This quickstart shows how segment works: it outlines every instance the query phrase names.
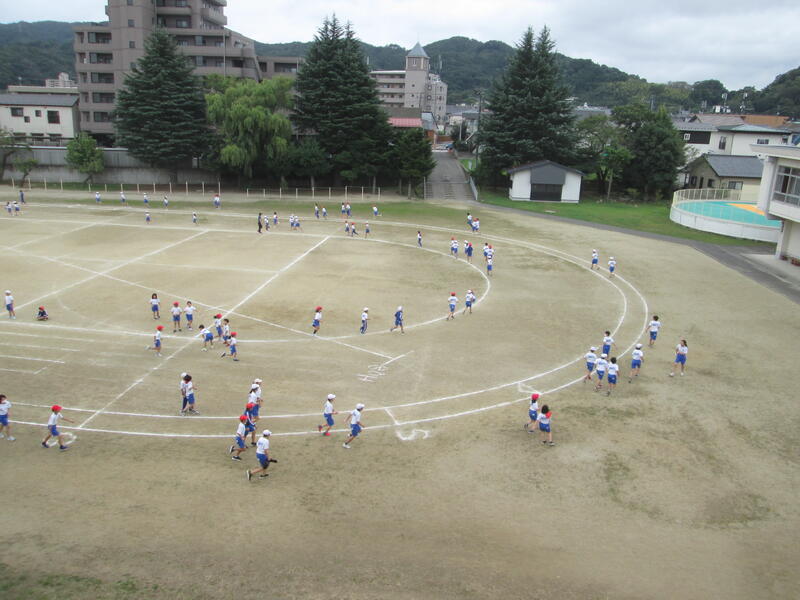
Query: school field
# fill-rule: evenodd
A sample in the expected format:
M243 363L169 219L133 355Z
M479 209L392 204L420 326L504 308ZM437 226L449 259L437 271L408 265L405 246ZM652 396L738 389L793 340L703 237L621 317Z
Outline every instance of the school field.
M384 201L375 220L368 204L353 203L359 238L345 237L336 201L326 222L313 219L313 203L223 197L223 210L212 210L209 197L172 202L168 211L153 204L149 226L138 196L124 209L111 193L98 208L86 194L33 192L20 217L0 216L0 288L13 290L18 319L0 318L0 391L10 399L15 442L0 442L0 597L9 599L438 598L793 598L800 593L799 431L795 367L800 327L798 305L689 247L473 205ZM252 379L263 378L266 400L259 426L273 431L270 477L247 482L243 471L256 465L253 448L234 463L228 452ZM240 362L202 348L193 331L173 334L167 311L174 300L196 304L195 324L209 324L218 311L228 316L240 340ZM584 353L612 329L624 376L610 398L581 383ZM528 398L535 389L553 412L554 448L524 431ZM64 405L69 452L39 446L51 403ZM193 374L201 416L180 417L179 375ZM359 402L365 403L364 432L346 450L344 417ZM337 423L330 438L316 433L323 401L329 392L336 393ZM618 277L587 269L592 247L618 260ZM686 377L668 377L678 339L690 342ZM627 384L631 347L645 341L645 362L639 380ZM475 246L474 264L447 256L452 236ZM665 323L655 348L648 350L643 329L654 313ZM282 222L273 231L257 235L255 214L278 211ZM158 322L165 326L163 357L146 350ZM481 250L486 241L495 248L495 271L487 277ZM398 304L405 310L406 332L388 332ZM444 321L451 290L461 299L455 321ZM472 315L461 315L467 288L480 298ZM310 335L314 306L324 306L320 336ZM148 300L154 291L162 300L162 320L152 319ZM467 210L481 217L480 236L466 231ZM303 232L290 232L285 219L291 211L300 214ZM39 304L47 308L52 320L38 324L33 317ZM371 316L366 336L357 332L364 306ZM13 189L1 188L0 203L14 197ZM373 232L363 240L365 219Z

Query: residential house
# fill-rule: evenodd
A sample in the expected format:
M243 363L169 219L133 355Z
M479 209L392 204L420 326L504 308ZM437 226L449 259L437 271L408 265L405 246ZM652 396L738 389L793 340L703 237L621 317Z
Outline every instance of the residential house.
M511 200L526 201L544 201L577 203L580 198L581 183L583 174L582 172L548 160L543 160L509 169L507 171L511 179L512 184L508 194Z
M756 156L706 154L692 161L687 167L687 178L685 187L696 189L710 188L740 190L742 197L756 197L760 185L763 167L762 161Z
M76 136L80 129L78 114L78 95L73 94L6 93L0 95L0 127L12 132L21 142L39 145L60 145Z
M695 155L711 154L744 155L756 156L756 152L752 149L752 145L772 145L789 144L791 139L791 131L785 127L778 128L747 123L735 115L713 115L716 119L681 121L674 122L675 127L681 134L690 152Z

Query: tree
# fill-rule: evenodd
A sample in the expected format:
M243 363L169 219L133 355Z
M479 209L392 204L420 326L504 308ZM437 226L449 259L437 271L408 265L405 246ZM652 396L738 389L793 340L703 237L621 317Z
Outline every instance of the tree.
M754 103L755 111L789 116L795 119L800 119L800 66L780 75L760 92Z
M400 132L397 138L395 149L399 175L407 180L408 186L408 198L412 196L412 189L433 171L436 164L432 156L432 147L423 130L416 128L410 128Z
M695 82L692 87L692 90L689 97L695 108L700 109L702 108L710 110L712 106L723 103L722 95L728 91L720 81L713 79Z
M581 158L580 165L583 170L595 172L598 189L598 193L604 193L606 189L607 172L600 160L603 153L610 145L618 143L622 132L611 120L608 116L601 114L591 116L578 122L576 126L576 131L578 139L578 153Z
M24 157L20 156L14 159L13 164L14 169L22 174L21 178L23 182L34 168L39 164L37 160L31 156Z
M491 114L483 120L479 134L482 163L480 172L483 180L496 185L503 169L539 160L546 159L569 164L576 159L573 129L574 117L567 90L561 81L556 63L554 43L550 38L549 31L545 26L535 40L531 27L526 31L502 78L491 90L488 104Z
M249 178L253 177L254 169L268 170L270 166L286 153L292 133L291 124L285 113L291 105L291 80L283 77L258 82L251 80L234 80L223 86L224 90L207 95L208 117L220 140L219 159L222 164Z
M387 166L389 149L388 143L391 133L387 115L382 108L374 82L371 78L361 47L349 25L342 26L335 17L325 19L309 49L306 61L301 66L295 84L297 95L292 119L299 129L309 134L316 133L319 144L329 156L335 178L350 181L371 176L375 186L375 178Z
M68 165L87 175L86 181L91 181L93 176L104 170L104 164L102 150L98 148L95 139L85 133L81 133L68 143L66 153L66 161Z
M16 139L12 132L0 126L0 182L3 178L9 161L13 161L14 157L21 153L30 151L30 146L22 141Z
M176 43L171 36L161 29L157 29L145 42L145 54L125 80L125 86L118 92L114 121L119 144L129 149L132 155L151 165L176 170L179 164L202 154L205 147L209 131L206 123L206 105L198 78L193 75L193 69L186 57L178 51Z
M296 175L309 178L311 188L316 187L316 177L325 175L329 172L331 167L328 155L316 139L311 138L307 138L291 148L290 156L290 160L292 172Z

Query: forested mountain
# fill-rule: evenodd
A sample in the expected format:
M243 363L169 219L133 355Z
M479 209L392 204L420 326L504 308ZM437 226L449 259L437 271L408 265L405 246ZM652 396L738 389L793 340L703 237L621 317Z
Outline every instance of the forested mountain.
M640 77L585 59L577 59L558 54L557 62L564 81L577 102L611 107L634 102L665 106L670 111L681 109L696 110L719 103L721 94L727 92L727 102L731 109L785 114L800 119L800 67L778 76L775 81L761 91L748 86L740 90L726 90L719 81L651 83ZM16 83L41 84L45 78L55 77L60 70L75 75L72 48L72 26L79 24L53 21L0 24L0 89ZM502 41L481 42L460 35L428 44L425 49L430 56L432 66L449 85L448 100L450 104L474 100L476 89L488 89L501 73L514 49ZM397 45L376 46L361 43L372 69L402 69L407 50ZM311 42L267 44L256 42L257 54L279 56L305 56Z

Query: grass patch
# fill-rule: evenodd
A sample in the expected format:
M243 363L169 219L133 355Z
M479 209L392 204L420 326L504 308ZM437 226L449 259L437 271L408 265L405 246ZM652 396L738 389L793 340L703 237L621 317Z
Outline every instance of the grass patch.
M542 214L552 214L563 217L608 225L695 241L721 245L773 246L762 242L739 239L691 229L672 222L669 218L671 204L662 202L645 203L609 202L599 202L596 197L584 194L584 200L576 204L548 203L516 201L511 201L501 192L481 190L480 198L483 203L514 208Z

